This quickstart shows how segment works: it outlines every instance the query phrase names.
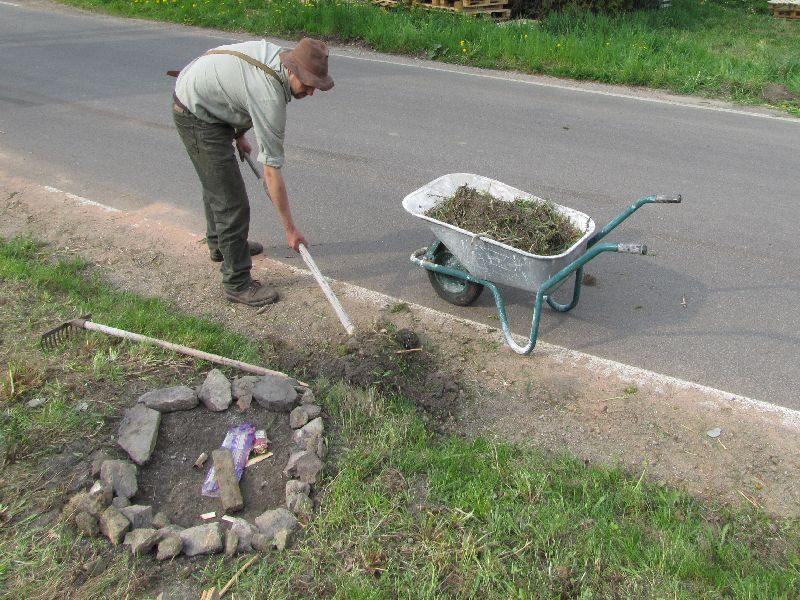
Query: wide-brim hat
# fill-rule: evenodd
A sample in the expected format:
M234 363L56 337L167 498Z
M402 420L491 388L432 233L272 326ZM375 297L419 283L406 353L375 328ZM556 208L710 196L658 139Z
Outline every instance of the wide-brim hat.
M310 38L302 38L294 49L281 52L279 56L283 64L287 66L304 85L311 86L325 92L334 86L334 82L328 73L328 49L326 43Z

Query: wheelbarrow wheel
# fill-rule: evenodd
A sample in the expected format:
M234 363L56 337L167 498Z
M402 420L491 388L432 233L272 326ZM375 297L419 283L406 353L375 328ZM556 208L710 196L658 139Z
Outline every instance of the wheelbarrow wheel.
M427 272L431 285L439 296L448 302L460 306L467 306L475 302L482 293L485 286L462 279L434 271L428 270ZM440 245L434 258L435 264L467 272L466 270L444 245Z

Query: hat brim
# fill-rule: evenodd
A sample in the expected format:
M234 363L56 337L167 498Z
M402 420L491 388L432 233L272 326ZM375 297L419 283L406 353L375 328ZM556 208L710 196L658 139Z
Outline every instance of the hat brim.
M279 54L280 59L284 65L288 67L298 78L303 84L324 91L330 90L334 86L334 82L330 75L321 78L311 73L305 69L295 60L291 50L287 50Z

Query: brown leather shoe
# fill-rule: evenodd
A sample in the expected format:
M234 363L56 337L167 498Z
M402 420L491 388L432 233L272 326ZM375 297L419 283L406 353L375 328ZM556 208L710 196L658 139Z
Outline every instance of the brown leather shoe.
M254 256L263 252L263 245L257 242L252 241L248 240L248 245L250 256ZM222 262L223 258L222 253L217 249L210 252L210 259L214 262Z
M270 304L276 302L279 298L278 290L273 287L262 283L257 280L251 280L247 286L239 291L224 290L226 297L229 301L241 303L251 306L258 307Z

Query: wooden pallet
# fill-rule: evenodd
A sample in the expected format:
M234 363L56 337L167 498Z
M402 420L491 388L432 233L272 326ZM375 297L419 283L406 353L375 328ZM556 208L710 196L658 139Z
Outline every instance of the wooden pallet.
M451 4L455 10L461 12L467 12L478 9L491 10L501 10L506 9L508 2L505 0L456 0Z
M794 20L800 19L800 1L790 1L770 0L768 3L775 17Z
M444 10L472 15L483 15L494 18L498 20L508 20L511 14L511 10L506 8L508 2L506 0L414 0L413 4L418 7L439 10Z
M793 20L800 20L800 5L771 5L772 12L775 17Z

